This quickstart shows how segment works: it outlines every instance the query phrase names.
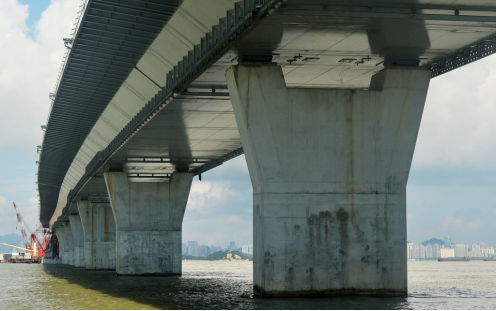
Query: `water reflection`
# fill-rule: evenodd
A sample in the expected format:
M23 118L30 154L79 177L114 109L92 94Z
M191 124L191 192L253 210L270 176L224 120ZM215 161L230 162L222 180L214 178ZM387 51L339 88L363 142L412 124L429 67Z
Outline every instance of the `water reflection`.
M53 277L66 280L69 284L78 286L68 286L65 290L72 299L82 294L82 290L76 290L82 286L85 290L101 292L106 299L94 299L91 308L100 309L107 309L111 303L118 308L136 308L136 303L145 308L170 309L404 309L407 305L407 300L403 298L388 299L369 297L341 297L317 299L266 299L254 298L252 294L252 281L251 276L208 272L185 272L182 277L177 276L167 277L118 277L112 272L86 271L65 266L46 265L43 270ZM125 303L130 300L135 303ZM121 302L115 305L116 300ZM75 308L68 305L67 308Z
M496 266L479 262L445 265L434 262L408 262L409 284L409 298L342 297L315 299L261 299L252 297L252 263L198 262L183 262L183 276L165 277L117 277L114 272L104 271L86 271L62 265L46 265L0 264L0 309L172 309L474 309L496 309Z

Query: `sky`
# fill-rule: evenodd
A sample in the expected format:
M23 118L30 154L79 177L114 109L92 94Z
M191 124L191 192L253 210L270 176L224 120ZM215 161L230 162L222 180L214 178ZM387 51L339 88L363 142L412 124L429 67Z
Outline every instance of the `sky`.
M492 246L496 242L496 98L494 90L496 86L496 56L491 56L436 78L431 81L407 188L408 240L417 243L436 237L441 239L446 235L452 236L452 240L467 243L482 242ZM38 201L36 183L37 162L36 146L41 144L42 138L41 124L45 124L50 104L48 94L53 91L64 53L62 38L69 37L81 0L0 0L0 134L0 226L0 235L20 232L15 230L12 202L15 201L21 213L33 230L36 226L38 215ZM202 175L202 183L195 177L183 222L183 243L192 240L204 245L225 246L232 240L239 246L252 243L252 190L244 155Z

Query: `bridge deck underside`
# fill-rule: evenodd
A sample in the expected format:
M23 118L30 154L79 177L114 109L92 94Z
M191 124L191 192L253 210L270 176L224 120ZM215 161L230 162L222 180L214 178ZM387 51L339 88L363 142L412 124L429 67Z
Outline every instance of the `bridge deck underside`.
M368 88L372 76L384 68L384 61L418 61L420 66L428 66L459 51L496 34L496 3L482 0L466 1L347 1L344 7L341 1L316 1L288 0L281 8L275 11L223 53L221 58L190 83L198 88L191 86L172 101L156 115L108 160L109 167L118 167L127 172L131 181L167 181L168 175L177 169L199 170L205 164L240 149L241 143L229 95L209 94L214 87L216 92L226 92L225 71L240 60L241 55L272 56L272 61L283 67L284 77L288 87L303 88L334 88L363 89ZM491 39L487 47L494 50L495 40ZM160 67L158 58L156 67ZM90 188L84 187L83 192Z
M193 83L197 85L225 85L225 71L232 65L237 63L239 54L252 55L272 55L273 61L282 66L288 87L305 88L338 88L357 89L368 88L372 76L384 67L382 63L386 58L419 59L421 65L426 65L452 52L457 48L487 37L494 33L496 23L476 23L444 21L428 21L387 19L379 20L352 18L336 18L323 16L285 15L274 14L250 33ZM142 180L134 177L133 181L153 181L146 178L146 174L171 174L177 165L186 165L193 170L203 165L194 161L214 160L241 147L241 143L229 97L181 96L167 106L114 155L114 162L124 163L124 170L132 176L141 175ZM167 158L171 163L150 163L121 161L130 158ZM207 89L197 90L188 89L188 91L208 91Z

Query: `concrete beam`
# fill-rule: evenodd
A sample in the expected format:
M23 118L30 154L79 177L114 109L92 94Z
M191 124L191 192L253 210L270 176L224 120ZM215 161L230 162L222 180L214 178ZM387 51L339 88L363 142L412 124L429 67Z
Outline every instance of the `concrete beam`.
M430 71L423 68L411 67L390 67L373 76L369 90L287 89L281 67L275 66L246 67L241 65L232 67L225 73L253 187L254 223L254 291L261 296L315 296L353 294L407 295L406 226L406 185L430 78Z
M84 233L82 224L81 219L79 215L69 215L70 226L71 228L74 241L74 266L78 268L85 268L84 249Z
M181 274L181 236L182 222L193 177L193 173L183 172L176 172L172 174L169 183L130 183L125 172L106 172L104 175L107 187L116 221L117 233L117 275L168 275Z
M78 208L82 224L84 235L84 247L85 269L90 270L114 270L116 267L115 220L111 209L108 203L92 203L89 201L77 201Z

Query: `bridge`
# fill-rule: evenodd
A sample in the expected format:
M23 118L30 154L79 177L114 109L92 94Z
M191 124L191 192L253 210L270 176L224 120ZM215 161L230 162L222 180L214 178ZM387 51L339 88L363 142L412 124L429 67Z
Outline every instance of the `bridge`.
M181 275L181 226L192 179L244 153L253 185L254 293L263 296L311 296L353 294L374 294L400 296L407 295L406 185L430 79L493 54L496 49L496 3L480 0L309 0L83 0L71 38L64 39L68 48L54 92L40 155L38 179L41 206L40 222L54 231L60 242L60 253L63 263L87 269L115 269L118 275Z

